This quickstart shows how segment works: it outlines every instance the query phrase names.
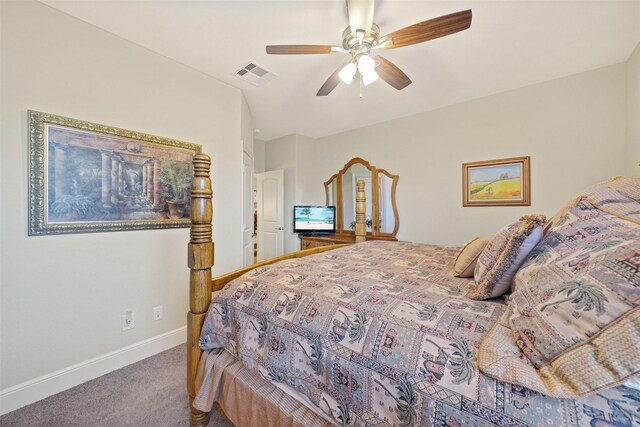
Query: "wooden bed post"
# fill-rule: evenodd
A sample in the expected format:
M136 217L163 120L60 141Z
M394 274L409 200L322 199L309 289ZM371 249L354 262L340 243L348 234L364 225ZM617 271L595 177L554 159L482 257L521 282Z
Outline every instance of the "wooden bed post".
M366 197L364 189L366 183L362 180L357 180L356 205L356 216L355 235L355 239L356 243L362 242L366 240Z
M188 245L188 266L190 270L190 310L187 315L187 386L189 397L191 426L206 426L209 421L209 414L195 409L192 405L195 394L195 377L202 352L199 347L199 337L211 299L211 268L214 262L214 245L212 241L212 189L209 175L211 160L207 154L196 154L193 159L194 175L192 187L190 241Z

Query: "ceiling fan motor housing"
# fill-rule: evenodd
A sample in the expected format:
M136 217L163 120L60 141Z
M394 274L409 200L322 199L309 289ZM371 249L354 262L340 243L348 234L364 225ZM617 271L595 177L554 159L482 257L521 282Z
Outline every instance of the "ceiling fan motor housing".
M373 23L371 28L369 32L362 30L361 37L358 37L359 34L354 34L349 27L345 29L342 36L343 38L343 47L345 50L349 50L353 51L355 49L357 50L360 46L365 45L370 49L371 47L376 45L379 39L379 28L377 24ZM358 29L357 33L361 33Z

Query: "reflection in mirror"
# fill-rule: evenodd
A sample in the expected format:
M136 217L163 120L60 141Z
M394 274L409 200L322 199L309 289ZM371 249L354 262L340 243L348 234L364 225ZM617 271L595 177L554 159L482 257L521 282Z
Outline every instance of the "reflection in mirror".
M336 206L337 202L337 175L334 175L330 180L325 183L326 195L326 205L331 206Z
M348 230L355 230L355 197L357 190L357 181L362 179L365 183L366 209L366 215L367 231L371 231L372 206L371 189L371 171L364 165L357 163L350 166L342 175L342 189L343 211L343 220L344 228Z
M378 171L378 187L379 195L378 199L379 203L379 214L378 216L380 224L380 233L392 233L395 227L395 215L392 202L392 191L393 179Z

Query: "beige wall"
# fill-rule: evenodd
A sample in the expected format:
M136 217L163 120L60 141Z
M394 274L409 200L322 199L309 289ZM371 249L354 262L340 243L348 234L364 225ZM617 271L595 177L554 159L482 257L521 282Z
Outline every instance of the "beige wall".
M298 203L325 203L323 183L353 157L360 156L377 166L400 176L397 189L397 199L400 218L399 239L458 246L474 236L492 233L522 215L535 212L551 215L569 198L583 187L624 173L625 125L625 63L490 96L425 113L322 138L297 147ZM531 156L532 205L528 207L462 207L461 192L461 163L515 156Z
M265 155L266 157L265 148L265 142L258 139L254 139L254 169L255 173L265 172Z
M1 50L0 233L1 269L0 276L0 390L67 367L184 326L188 302L188 270L186 266L187 229L161 230L27 237L28 149L26 110L31 109L197 143L213 156L214 203L227 208L215 210L216 272L221 273L240 267L240 187L234 184L240 179L242 95L239 90L34 1L1 1ZM136 311L136 326L132 331L121 332L121 316L127 308ZM152 306L164 305L164 319L152 321Z
M626 64L627 102L627 126L625 160L625 175L632 176L640 176L640 44L638 44Z

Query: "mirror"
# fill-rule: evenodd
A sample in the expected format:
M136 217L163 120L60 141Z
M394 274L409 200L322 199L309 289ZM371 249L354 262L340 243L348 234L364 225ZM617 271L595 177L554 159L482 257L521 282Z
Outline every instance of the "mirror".
M330 180L324 183L325 187L326 195L326 205L336 205L337 201L337 174L331 177Z
M339 206L338 199L338 174L334 174L328 181L324 183L326 195L326 200L325 204L329 206L336 206L336 231L339 232L342 230L342 224L341 209L337 206Z
M336 205L337 221L336 227L338 233L353 233L355 226L355 202L356 184L358 180L365 180L367 234L372 238L388 238L393 239L397 233L399 225L397 208L395 202L395 191L398 179L398 175L393 175L382 169L378 169L362 158L354 158L346 164L344 168L324 183L326 195L326 205Z
M355 229L356 214L355 207L355 200L357 189L357 181L362 179L365 183L366 209L367 232L372 232L371 214L372 212L371 191L372 185L371 170L366 167L363 164L357 163L349 167L342 175L342 197L343 195L342 211L343 223L346 229L352 231Z
M394 233L397 215L395 203L395 185L397 181L397 176L395 180L392 175L386 173L386 171L378 170L378 189L379 193L378 198L378 205L379 213L378 215L381 233Z

